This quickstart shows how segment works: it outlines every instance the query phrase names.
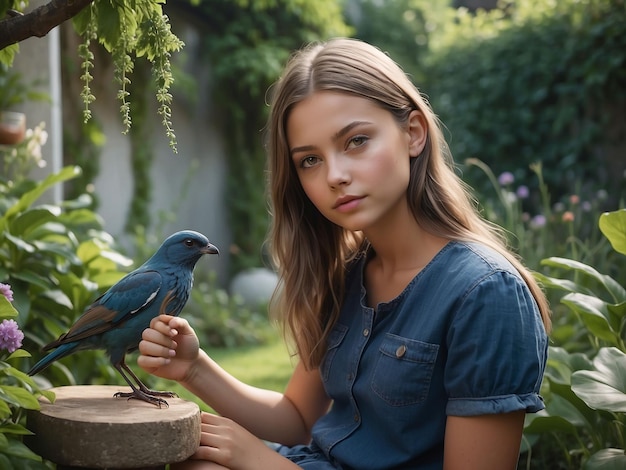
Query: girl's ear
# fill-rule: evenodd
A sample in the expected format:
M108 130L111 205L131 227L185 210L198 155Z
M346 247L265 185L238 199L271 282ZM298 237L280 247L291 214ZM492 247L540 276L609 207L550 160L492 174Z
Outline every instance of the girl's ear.
M410 113L408 122L409 152L410 157L418 157L422 152L427 141L428 129L428 125L425 117L421 111L417 110L414 110Z

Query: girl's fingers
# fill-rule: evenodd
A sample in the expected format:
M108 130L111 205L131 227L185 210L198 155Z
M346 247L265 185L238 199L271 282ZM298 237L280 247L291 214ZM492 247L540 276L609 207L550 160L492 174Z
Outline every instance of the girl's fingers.
M168 334L153 328L147 328L142 333L142 338L143 342L150 343L170 349L175 349L177 345L176 341L172 340Z
M139 344L139 351L142 355L156 357L170 358L174 357L176 353L175 349L177 345L175 342L171 341L167 344L160 344L156 342L149 339L143 339ZM145 335L149 337L151 335Z
M170 363L172 359L164 357L156 357L152 356L140 355L137 359L137 364L145 370L149 371L153 371L157 369Z

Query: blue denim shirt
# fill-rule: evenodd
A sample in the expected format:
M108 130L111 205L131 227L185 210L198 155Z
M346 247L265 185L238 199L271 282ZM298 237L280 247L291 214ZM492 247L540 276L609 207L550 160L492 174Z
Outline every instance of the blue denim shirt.
M537 306L526 285L512 265L495 251L475 243L449 242L409 284L398 297L373 309L367 306L363 277L366 256L356 262L348 276L346 295L339 319L329 337L328 350L320 368L326 392L334 400L330 411L315 424L312 431L313 444L305 449L301 447L280 450L304 468L379 469L441 469L443 462L443 443L447 415L464 416L504 413L520 410L535 412L544 408L539 391L547 357L547 338Z

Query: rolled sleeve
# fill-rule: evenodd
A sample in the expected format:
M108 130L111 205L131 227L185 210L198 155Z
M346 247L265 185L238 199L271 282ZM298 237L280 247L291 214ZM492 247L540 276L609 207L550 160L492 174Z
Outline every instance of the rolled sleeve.
M444 376L445 386L449 399L446 409L447 415L470 416L506 413L516 411L537 412L545 407L539 393L547 355L547 338L536 303L523 280L513 273L506 271L495 271L476 282L461 300L459 308L451 323L447 338L448 352Z

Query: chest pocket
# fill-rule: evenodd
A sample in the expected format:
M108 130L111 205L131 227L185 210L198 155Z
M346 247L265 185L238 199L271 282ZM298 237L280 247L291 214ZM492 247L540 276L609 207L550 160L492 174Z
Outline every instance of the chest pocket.
M391 406L401 406L415 404L423 401L427 396L439 347L438 345L419 341L387 333L380 346L378 357L372 379L371 386L374 393Z
M327 351L320 368L322 378L325 383L327 381L332 363L338 348L345 336L349 328L340 324L336 324L328 336L327 347Z

